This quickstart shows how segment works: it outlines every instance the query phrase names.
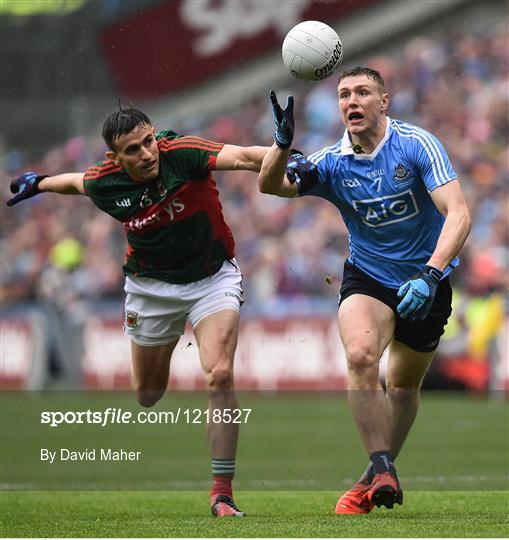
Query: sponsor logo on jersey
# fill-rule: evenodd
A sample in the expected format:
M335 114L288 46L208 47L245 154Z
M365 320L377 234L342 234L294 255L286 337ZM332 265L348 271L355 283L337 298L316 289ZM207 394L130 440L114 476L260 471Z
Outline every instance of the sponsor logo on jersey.
M353 188L362 186L358 179L352 179L344 178L342 181L343 188L344 187Z
M393 179L398 182L402 182L406 180L407 180L411 173L411 171L403 165L399 164L395 167L394 172Z
M408 190L397 194L384 196L378 198L359 200L353 200L352 203L355 210L360 214L362 219L365 224L371 227L377 227L384 226L410 219L419 213L419 209L412 191Z
M185 210L185 204L177 197L169 201L168 201L166 205L161 207L157 207L155 211L151 214L142 218L136 218L132 219L127 222L124 222L125 227L129 230L134 231L140 231L157 223L163 224L174 221L176 219L176 215L179 214Z
M379 176L383 176L385 174L385 170L384 168L381 168L370 171L366 173L367 177L371 179Z
M125 322L126 327L131 328L135 328L137 327L138 319L138 313L134 311L126 311Z
M131 200L128 198L121 198L123 199L118 199L115 201L117 206L122 207L130 207L131 205Z

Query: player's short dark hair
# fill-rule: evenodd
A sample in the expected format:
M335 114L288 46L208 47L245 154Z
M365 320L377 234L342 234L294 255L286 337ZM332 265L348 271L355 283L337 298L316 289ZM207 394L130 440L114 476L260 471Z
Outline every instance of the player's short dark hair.
M109 149L115 151L113 144L115 140L121 136L130 132L137 127L146 125L148 126L152 125L150 120L145 113L137 109L131 108L120 108L119 110L113 113L105 120L102 130L102 136Z
M362 66L360 66L344 71L340 73L338 81L338 85L344 79L348 77L352 77L365 75L366 76L378 84L382 91L385 92L385 83L383 78L379 72L371 68Z

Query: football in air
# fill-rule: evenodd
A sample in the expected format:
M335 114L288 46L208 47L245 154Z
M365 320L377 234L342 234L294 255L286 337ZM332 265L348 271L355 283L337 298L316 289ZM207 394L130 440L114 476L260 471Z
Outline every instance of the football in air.
M282 50L283 62L293 76L300 79L310 81L316 81L324 79L330 76L342 62L343 54L343 46L340 38L334 29L324 23L317 21L304 21L293 27L288 33L283 41Z

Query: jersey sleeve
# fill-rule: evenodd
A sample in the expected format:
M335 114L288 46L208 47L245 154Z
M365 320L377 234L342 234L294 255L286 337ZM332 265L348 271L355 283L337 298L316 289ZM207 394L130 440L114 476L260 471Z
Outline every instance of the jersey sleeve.
M411 150L413 161L417 170L420 174L429 193L438 187L458 178L457 175L441 142L432 134L420 128L413 133Z
M93 188L97 185L95 181L112 174L120 172L123 167L115 165L111 160L105 160L92 165L85 171L84 176L84 188L87 194L87 195L94 190Z
M93 203L101 209L106 211L107 204L104 204L103 197L104 186L108 181L108 177L112 174L117 174L121 172L122 167L116 165L110 160L106 160L97 163L91 166L85 171L83 184L86 195L91 199Z
M160 151L165 157L169 158L169 163L173 170L178 176L187 181L198 180L203 180L209 175L210 171L215 170L218 152L223 148L224 143L219 143L198 137L190 136L179 136L172 139L169 139L164 137L159 140L159 147Z
M105 160L89 167L85 172L84 177L84 189L86 194L97 208L107 213L116 219L120 219L126 212L132 212L135 207L130 199L126 195L126 191L136 187L121 166L116 166L111 160Z

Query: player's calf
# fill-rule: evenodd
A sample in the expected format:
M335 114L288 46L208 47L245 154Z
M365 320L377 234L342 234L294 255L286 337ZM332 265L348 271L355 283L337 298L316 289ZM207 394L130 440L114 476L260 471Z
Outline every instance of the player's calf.
M136 396L139 404L144 407L149 408L155 405L161 398L164 395L165 389L161 389L153 390L149 389L137 388L136 391Z

